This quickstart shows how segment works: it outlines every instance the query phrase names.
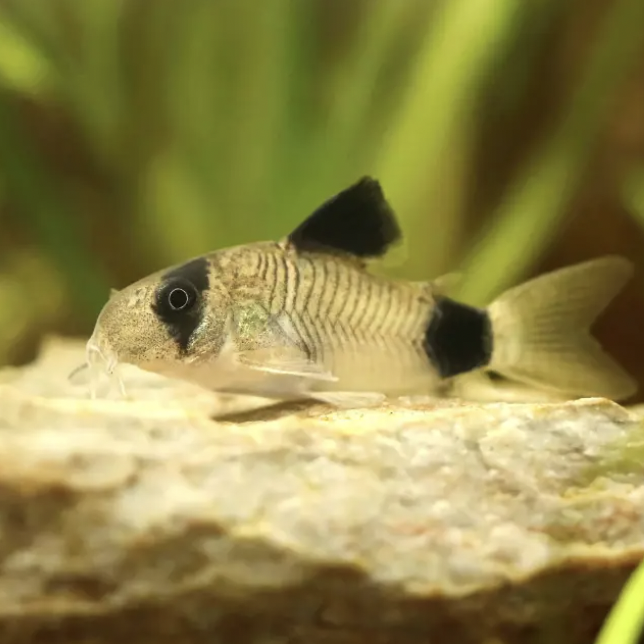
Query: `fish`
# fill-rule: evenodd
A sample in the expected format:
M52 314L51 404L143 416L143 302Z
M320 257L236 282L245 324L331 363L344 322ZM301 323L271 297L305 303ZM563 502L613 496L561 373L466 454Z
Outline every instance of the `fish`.
M276 241L262 241L220 249L148 275L127 287L111 291L87 343L85 365L95 372L112 374L119 364L129 364L162 376L186 381L215 392L284 400L314 399L339 407L371 406L396 397L433 394L466 373L491 373L511 381L572 397L601 397L619 401L634 395L638 384L603 348L590 331L593 323L633 275L630 261L618 255L608 255L543 274L507 290L482 309L449 297L454 273L428 281L410 281L379 276L369 267L402 240L402 230L378 180L366 175L314 209L292 232Z

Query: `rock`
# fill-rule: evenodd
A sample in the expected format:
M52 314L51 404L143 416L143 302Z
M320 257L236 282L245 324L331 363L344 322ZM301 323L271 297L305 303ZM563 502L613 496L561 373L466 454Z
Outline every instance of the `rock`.
M448 400L347 411L303 406L233 415L223 422L208 419L212 410L234 412L238 401L215 397L195 388L143 376L127 389L131 399L88 400L66 377L83 359L80 344L48 342L40 360L28 368L0 371L0 639L1 643L131 644L373 644L590 642L628 575L644 554L644 419L628 410L600 398L561 403L469 404Z

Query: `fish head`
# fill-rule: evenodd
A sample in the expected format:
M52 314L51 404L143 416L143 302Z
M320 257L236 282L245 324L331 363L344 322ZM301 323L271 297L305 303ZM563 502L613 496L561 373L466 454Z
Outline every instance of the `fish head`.
M112 374L116 366L122 363L134 365L145 370L166 375L179 375L191 363L212 355L220 344L225 324L225 294L221 283L212 277L209 259L202 257L173 268L153 274L117 291L113 290L99 315L86 348L86 358L90 370Z
M98 316L91 336L87 344L87 358L90 365L102 360L107 371L111 372L116 364L124 363L142 366L153 362L162 357L166 359L177 359L179 352L179 348L158 318L156 307L157 295L161 282L153 276L146 280L142 280L117 292L113 292ZM173 297L178 304L181 294L177 293Z

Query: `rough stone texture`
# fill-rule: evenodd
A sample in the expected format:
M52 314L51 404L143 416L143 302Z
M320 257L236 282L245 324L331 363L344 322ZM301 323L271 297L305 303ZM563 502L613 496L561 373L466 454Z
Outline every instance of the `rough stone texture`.
M207 414L242 403L213 397L188 386L140 376L127 392L136 400L89 400L67 383L67 373L83 359L79 345L48 342L40 362L26 369L0 371L0 643L126 644L370 644L591 642L601 621L644 551L644 462L644 425L641 415L601 399L549 404L465 404L451 401L339 412L320 406L240 414L233 420L213 422Z

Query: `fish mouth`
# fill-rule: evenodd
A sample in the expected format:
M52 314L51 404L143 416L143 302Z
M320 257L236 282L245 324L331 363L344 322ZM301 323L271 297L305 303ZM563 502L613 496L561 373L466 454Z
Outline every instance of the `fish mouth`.
M86 363L90 373L103 374L110 376L114 373L116 362L114 358L106 354L97 346L89 342L87 346L86 351Z
M96 329L86 344L85 357L85 362L80 365L69 374L68 378L73 385L88 384L90 398L95 399L99 397L99 393L102 389L101 384L107 376L108 384L108 393L113 389L113 385L117 384L122 396L126 396L122 380L117 373L118 360L115 352L106 347L104 342L99 341Z

